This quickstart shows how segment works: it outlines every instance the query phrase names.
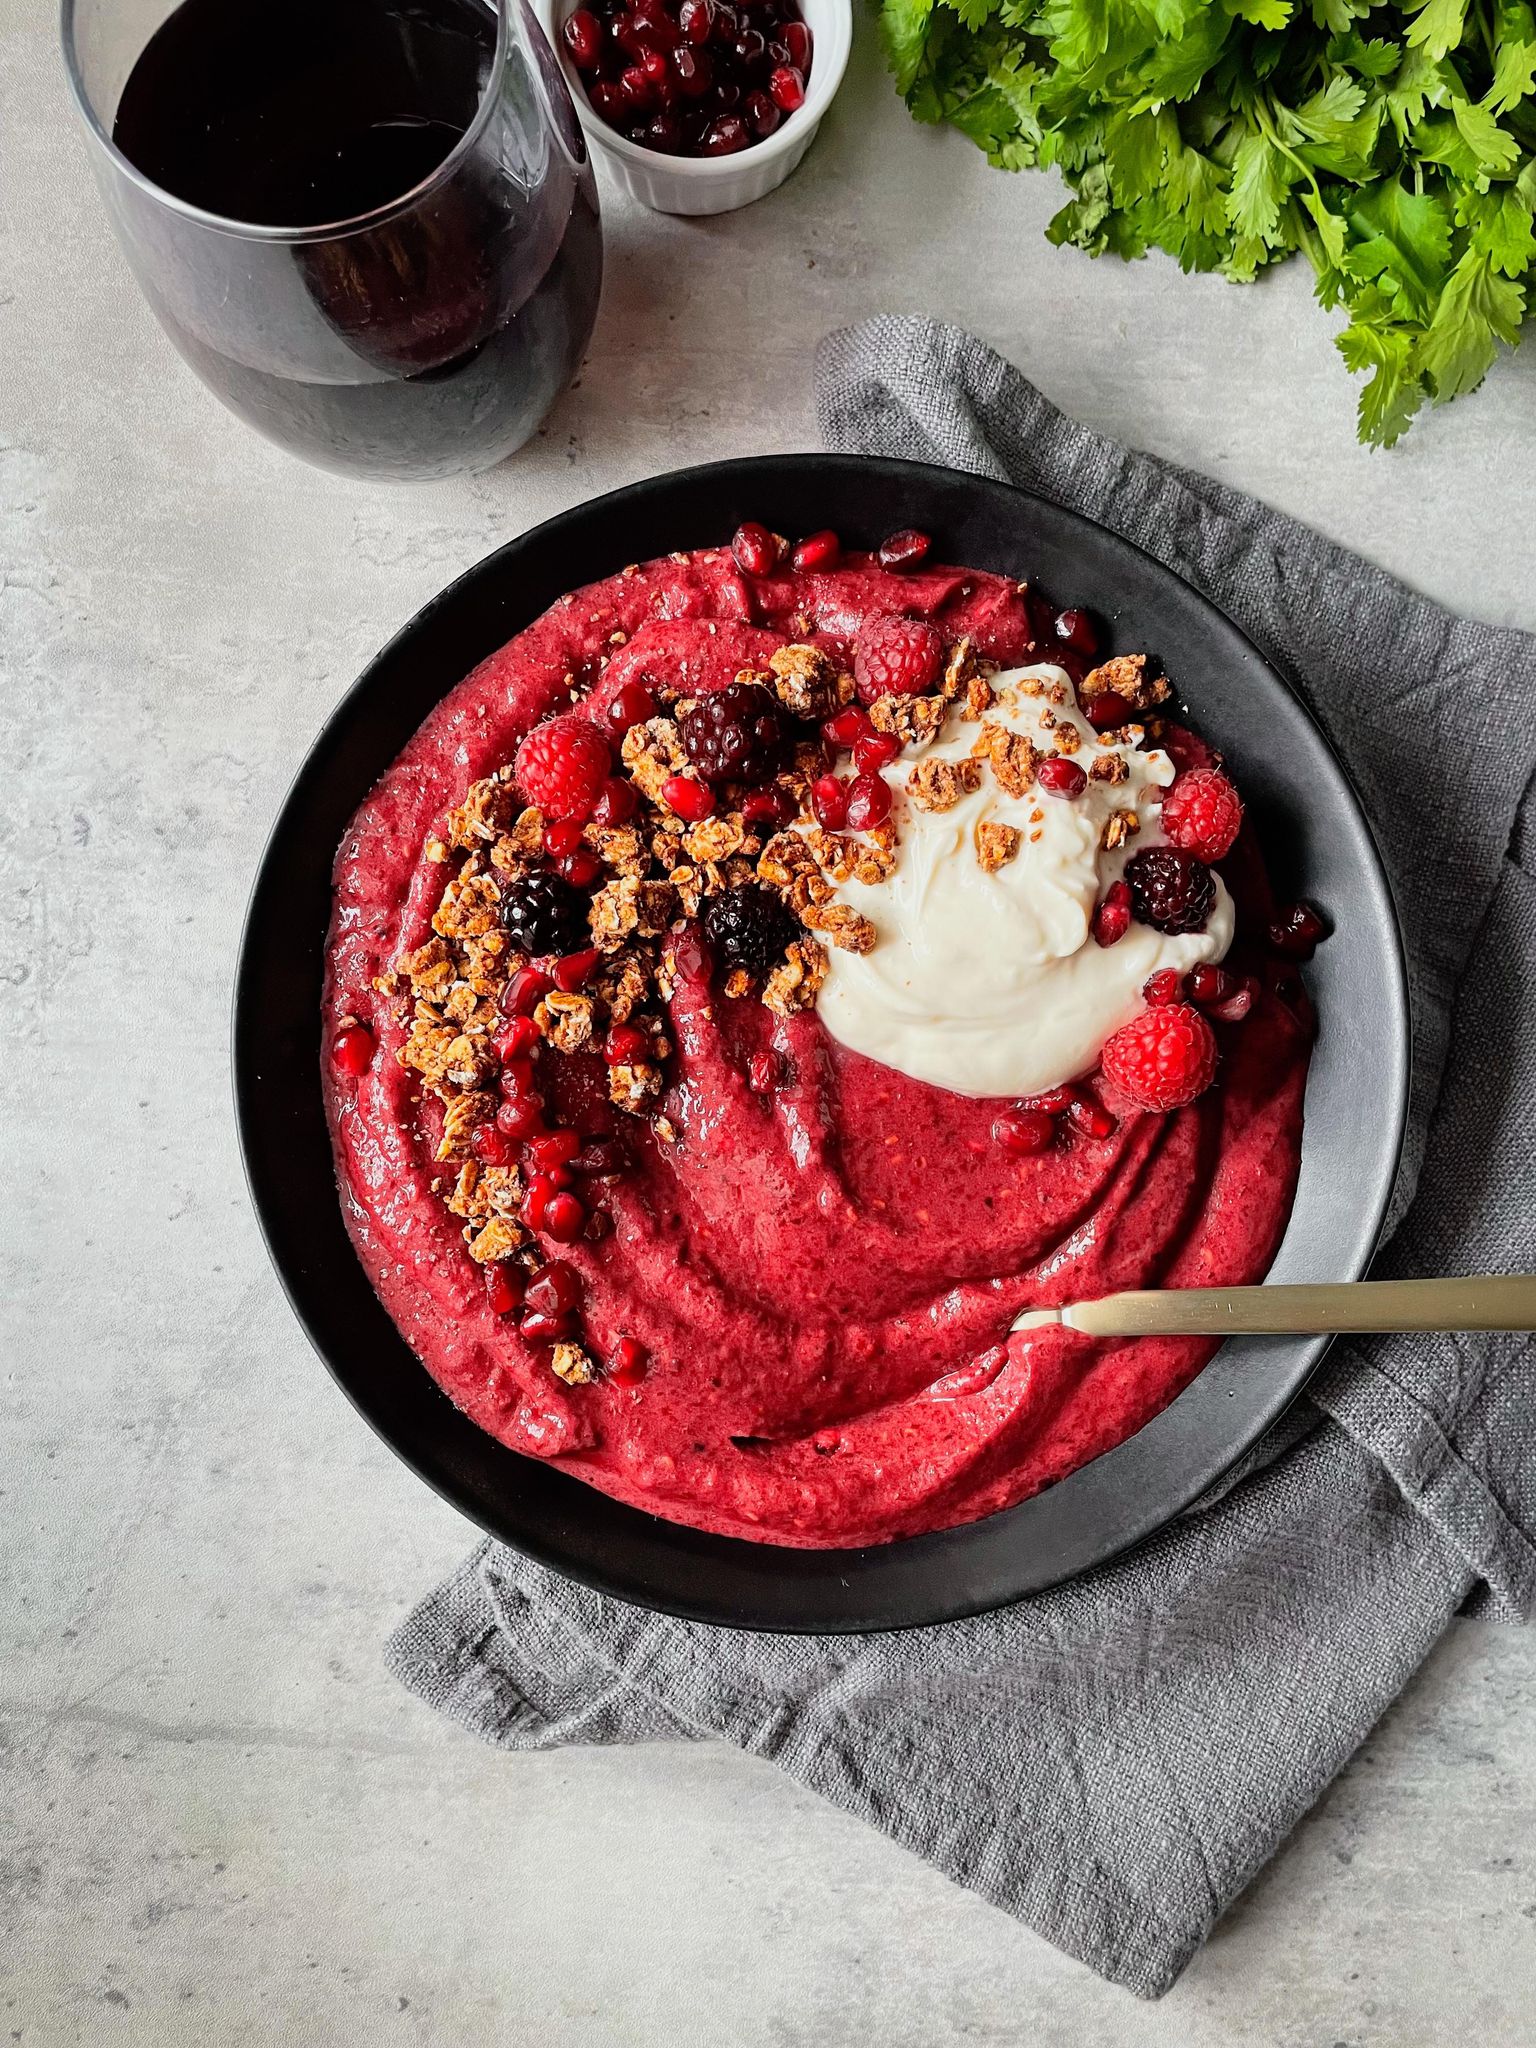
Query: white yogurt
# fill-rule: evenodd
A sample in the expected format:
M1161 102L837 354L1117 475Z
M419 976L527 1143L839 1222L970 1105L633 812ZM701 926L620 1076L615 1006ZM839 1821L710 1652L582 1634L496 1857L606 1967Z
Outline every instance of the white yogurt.
M943 813L911 805L903 787L915 759L968 759L980 727L952 713L941 736L927 748L907 751L883 773L895 796L892 816L900 835L895 873L879 884L844 883L838 896L875 922L879 940L867 955L830 948L830 967L819 997L819 1015L834 1039L854 1050L932 1085L974 1097L1031 1095L1090 1071L1107 1037L1142 1009L1141 985L1159 968L1179 971L1224 958L1233 937L1234 905L1218 876L1216 903L1204 932L1170 937L1134 922L1119 943L1101 948L1090 935L1092 912L1134 851L1162 842L1156 805L1176 771L1165 752L1099 747L1062 670L1044 665L1001 672L992 680L999 699L986 715L1050 749L1048 718L1076 725L1084 740L1075 759L1085 770L1105 752L1126 760L1129 779L1117 784L1090 778L1081 797L1063 800L1034 787L1021 799L1007 796L984 764L980 788ZM988 820L1014 826L1024 835L1016 858L993 873L984 872L977 858L975 828ZM1122 847L1104 851L1102 833L1113 811L1135 809L1141 830ZM1033 678L1045 687L1037 697L1016 687ZM1046 691L1064 684L1067 702L1054 705Z

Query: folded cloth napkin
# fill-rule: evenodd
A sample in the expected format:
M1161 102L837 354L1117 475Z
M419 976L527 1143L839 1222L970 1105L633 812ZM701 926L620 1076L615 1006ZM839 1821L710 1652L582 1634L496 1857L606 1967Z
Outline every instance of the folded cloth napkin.
M488 1740L514 1748L717 1736L760 1755L889 1834L1114 1981L1150 1997L1169 1988L1225 1909L1350 1756L1469 1596L1507 1619L1536 1611L1536 1350L1527 1337L1387 1337L1336 1344L1303 1399L1234 1477L1137 1551L1051 1593L965 1623L876 1637L758 1637L662 1618L566 1582L498 1545L485 1544L398 1629L387 1655L405 1684ZM1393 876L1406 928L1416 1035L1412 1126L1383 1275L1536 1267L1536 1028L1535 639L1455 618L1320 536L1236 492L1117 446L1060 414L1010 365L969 335L926 320L883 318L829 336L817 360L823 438L836 449L913 456L1009 480L1121 532L1213 598L1305 692L1359 784Z

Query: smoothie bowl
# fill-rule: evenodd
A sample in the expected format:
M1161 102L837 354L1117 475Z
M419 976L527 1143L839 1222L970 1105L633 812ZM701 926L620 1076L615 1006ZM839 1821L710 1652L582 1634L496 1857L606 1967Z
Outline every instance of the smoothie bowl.
M236 1040L248 1164L278 1263L322 1352L395 1445L495 1531L599 1584L688 1613L767 1626L872 1626L939 1618L1014 1596L1110 1553L1184 1505L1278 1413L1321 1351L1316 1344L1095 1343L1062 1330L1012 1332L1021 1310L1124 1287L1352 1276L1369 1256L1396 1158L1406 1053L1395 927L1370 841L1338 768L1293 696L1210 608L1121 541L1014 492L910 466L802 457L665 478L556 522L475 571L385 655L325 734L280 824L248 932ZM275 1012L292 1042L292 1069L273 1060Z

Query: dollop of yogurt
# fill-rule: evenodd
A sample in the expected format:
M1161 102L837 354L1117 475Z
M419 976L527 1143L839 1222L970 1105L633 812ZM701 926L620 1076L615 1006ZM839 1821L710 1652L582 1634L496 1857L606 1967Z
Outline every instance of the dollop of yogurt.
M969 759L980 727L952 713L937 739L882 771L894 794L892 818L900 835L894 874L881 883L843 883L839 897L874 921L878 942L864 955L833 948L817 1008L827 1030L840 1044L924 1082L972 1097L1032 1095L1091 1071L1107 1038L1143 1008L1142 985L1158 969L1187 970L1224 957L1234 936L1233 901L1217 876L1215 905L1203 932L1169 936L1134 921L1118 943L1101 948L1090 932L1094 909L1136 850L1165 842L1158 825L1161 795L1177 772L1166 753L1126 742L1104 747L1077 707L1070 679L1052 664L1003 671L992 679L996 702L986 715L1050 752L1053 732L1070 723L1080 732L1079 766L1116 755L1127 765L1124 781L1089 778L1081 796L1060 799L1034 787L1020 797L1008 796L985 764L979 788L945 812L922 810L904 792L913 761ZM978 858L977 827L992 820L1021 834L1017 856L989 873ZM1102 841L1113 812L1135 811L1140 827L1124 844L1107 850Z

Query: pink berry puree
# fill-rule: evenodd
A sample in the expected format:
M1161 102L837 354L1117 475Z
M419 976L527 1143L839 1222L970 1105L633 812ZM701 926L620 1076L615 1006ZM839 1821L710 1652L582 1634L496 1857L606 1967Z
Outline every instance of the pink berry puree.
M671 1042L665 1090L638 1115L609 1116L603 1065L596 1051L559 1060L548 1119L622 1147L622 1171L549 1194L550 1215L599 1223L537 1253L560 1264L554 1322L576 1298L593 1377L570 1385L552 1373L545 1324L523 1335L525 1267L487 1270L468 1254L465 1222L444 1205L437 1123L423 1115L420 1075L400 1063L410 1010L389 988L401 955L427 940L445 881L443 822L470 784L512 761L532 725L571 708L598 721L620 691L662 683L698 698L790 642L812 642L852 669L860 628L877 616L924 620L1003 668L1050 660L1079 681L1092 666L1094 626L1081 612L1052 615L1019 585L983 572L841 554L834 544L754 573L724 548L652 563L569 594L448 694L358 810L338 854L325 1007L324 1075L342 1199L358 1255L403 1335L449 1398L495 1438L655 1515L738 1537L798 1546L863 1546L965 1522L1018 1503L1136 1432L1198 1373L1214 1347L1194 1340L1098 1341L1055 1328L1009 1336L1020 1311L1124 1288L1253 1282L1268 1269L1288 1218L1297 1176L1312 1015L1294 970L1266 940L1277 914L1247 829L1216 867L1235 908L1236 936L1224 967L1198 966L1190 981L1219 999L1189 1026L1220 1051L1215 1083L1183 1108L1143 1110L1097 1072L1064 1108L952 1092L846 1048L812 1007L787 1016L725 991L691 925L678 934L676 983L658 1013ZM1169 726L1160 743L1184 773L1211 762L1197 738ZM1129 920L1122 883L1098 938L1113 944Z

